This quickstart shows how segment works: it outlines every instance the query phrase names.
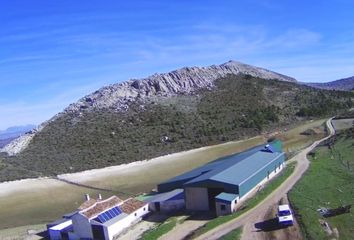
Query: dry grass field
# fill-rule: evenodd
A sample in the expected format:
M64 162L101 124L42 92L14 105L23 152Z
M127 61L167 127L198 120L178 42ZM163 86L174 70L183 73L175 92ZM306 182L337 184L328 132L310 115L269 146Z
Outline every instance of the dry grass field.
M333 120L333 124L336 130L342 130L346 129L351 128L354 126L354 118L350 118L346 119L335 119Z

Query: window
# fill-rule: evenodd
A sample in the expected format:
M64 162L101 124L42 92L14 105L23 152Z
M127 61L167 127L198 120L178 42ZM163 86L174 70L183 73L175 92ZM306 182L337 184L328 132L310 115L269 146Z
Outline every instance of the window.
M137 216L137 213L135 213L134 216Z
M144 207L143 210L144 211L147 209Z
M221 203L220 207L222 211L225 211L226 209L226 205L222 204Z

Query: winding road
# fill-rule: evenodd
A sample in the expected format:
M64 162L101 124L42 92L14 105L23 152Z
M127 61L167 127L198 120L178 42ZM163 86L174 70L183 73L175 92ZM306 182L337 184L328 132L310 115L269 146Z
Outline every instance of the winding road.
M255 228L255 223L263 221L270 207L278 204L278 203L282 198L286 198L289 191L291 189L307 170L310 164L309 160L307 158L307 154L313 150L317 145L326 140L335 134L335 131L332 125L332 118L326 122L329 133L330 134L326 137L314 142L312 145L303 150L291 159L290 158L289 162L297 161L297 164L292 175L285 180L282 184L265 199L255 207L249 211L245 213L239 217L216 228L200 236L196 239L210 240L214 239L218 239L222 236L239 227L243 226L243 231L241 240L250 240L265 239L264 236L265 233Z

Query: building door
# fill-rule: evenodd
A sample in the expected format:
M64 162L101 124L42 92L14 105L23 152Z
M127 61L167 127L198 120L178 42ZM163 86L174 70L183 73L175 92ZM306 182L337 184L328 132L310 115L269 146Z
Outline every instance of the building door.
M222 188L208 188L208 198L209 206L209 210L215 210L216 206L214 205L216 204L215 201L215 197L221 193L222 192L224 192L224 189Z
M155 202L155 207L156 211L160 211L160 202Z
M103 226L99 225L92 225L92 231L94 240L103 240L105 239Z

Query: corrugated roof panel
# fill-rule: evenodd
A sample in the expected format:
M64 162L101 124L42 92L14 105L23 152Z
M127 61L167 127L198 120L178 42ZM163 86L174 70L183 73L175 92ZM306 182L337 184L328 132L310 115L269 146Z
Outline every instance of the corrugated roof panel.
M185 180L185 182L190 183L202 181L208 179L212 176L216 174L245 159L249 156L262 149L263 149L266 144L265 144L252 148L246 151L217 159L191 171L178 176L171 179L167 181L162 183L163 184L176 181Z
M166 201L172 199L176 197L180 197L183 198L184 190L182 189L176 189L172 191L159 194L157 194L146 200L144 201L147 202L161 202Z
M211 177L212 180L229 183L239 185L253 175L284 154L285 153L281 153L275 152L275 153L259 151L245 159L245 160L238 163Z
M281 151L281 142L279 141L269 143L260 145L252 148L240 153L220 158L186 173L175 177L158 185L158 189L164 189L161 191L168 191L175 188L182 188L185 186L193 186L196 184L204 183L212 181L223 183L227 183L233 185L237 185L255 172L274 160L279 155L283 154ZM265 147L269 144L268 151ZM273 146L274 144L278 146Z
M231 202L239 196L236 194L221 192L223 193L221 193L215 197L216 200L220 200L224 201Z

